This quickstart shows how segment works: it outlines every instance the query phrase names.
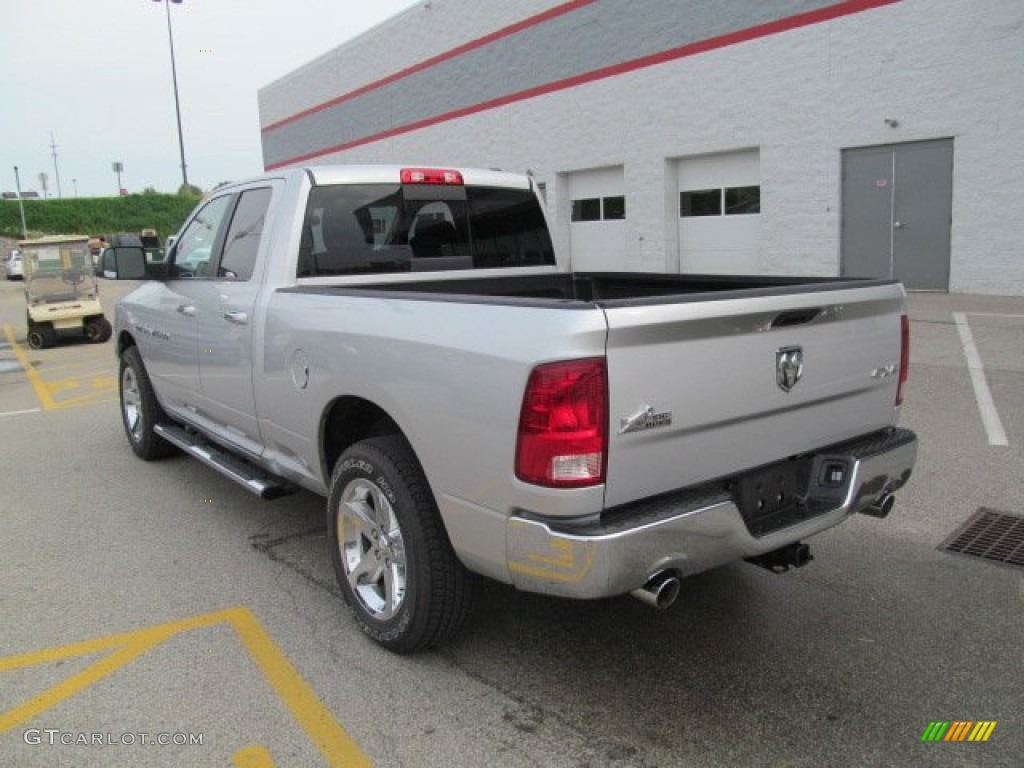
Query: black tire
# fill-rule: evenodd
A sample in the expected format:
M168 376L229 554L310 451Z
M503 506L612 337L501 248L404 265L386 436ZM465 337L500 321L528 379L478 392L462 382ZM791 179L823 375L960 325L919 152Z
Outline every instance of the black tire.
M149 378L137 348L133 346L124 350L120 358L119 397L123 425L133 451L139 458L148 461L164 458L177 453L177 448L158 435L153 428L158 423L167 422L168 418L156 398Z
M57 334L51 323L47 322L39 323L30 323L28 330L27 339L30 346L34 349L45 349L54 346L57 340Z
M472 601L472 576L458 561L446 533L427 481L408 443L398 435L367 439L349 448L338 461L331 476L327 513L328 546L340 588L358 624L369 637L395 653L410 653L437 645L456 636L468 617Z
M84 326L85 336L90 343L103 343L110 339L112 332L112 327L109 321L103 316L94 316L86 319Z

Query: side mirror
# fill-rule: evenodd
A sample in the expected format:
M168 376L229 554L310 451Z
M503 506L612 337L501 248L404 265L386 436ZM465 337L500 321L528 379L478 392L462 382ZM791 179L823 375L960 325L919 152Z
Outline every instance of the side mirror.
M103 250L100 256L100 274L106 279L117 279L116 256L115 248L108 248Z
M149 278L144 250L140 247L115 247L105 250L103 256L103 276L110 279L140 280Z

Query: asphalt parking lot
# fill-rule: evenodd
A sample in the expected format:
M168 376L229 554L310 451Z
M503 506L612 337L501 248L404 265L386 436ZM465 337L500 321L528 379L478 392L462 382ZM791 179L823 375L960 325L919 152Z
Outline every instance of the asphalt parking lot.
M326 552L322 500L307 493L265 503L189 458L146 464L134 458L121 430L112 344L71 343L38 352L26 347L21 284L0 281L0 675L0 764L23 766L463 766L596 768L600 766L1019 766L1024 749L1024 569L937 550L940 544L981 508L1024 515L1024 299L935 295L911 296L913 345L910 385L902 419L922 440L917 471L887 520L858 517L811 540L814 563L779 577L747 564L735 564L688 580L674 608L658 613L629 598L580 603L551 600L486 583L467 632L450 647L413 657L394 657L359 634L336 592ZM995 723L985 741L921 741L933 722ZM101 283L107 315L129 283Z

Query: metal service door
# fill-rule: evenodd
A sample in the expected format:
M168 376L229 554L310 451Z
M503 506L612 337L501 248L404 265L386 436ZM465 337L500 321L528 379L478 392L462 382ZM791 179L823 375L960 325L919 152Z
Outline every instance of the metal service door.
M949 287L950 243L952 201L953 139L945 139L843 150L841 271L844 276L897 278L910 289L946 291Z

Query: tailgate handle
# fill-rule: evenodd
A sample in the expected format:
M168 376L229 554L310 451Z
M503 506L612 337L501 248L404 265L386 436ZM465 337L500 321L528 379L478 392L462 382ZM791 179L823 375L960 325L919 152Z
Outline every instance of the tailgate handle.
M823 312L822 308L811 308L807 309L793 310L780 313L774 318L770 325L771 329L807 324L812 322Z

